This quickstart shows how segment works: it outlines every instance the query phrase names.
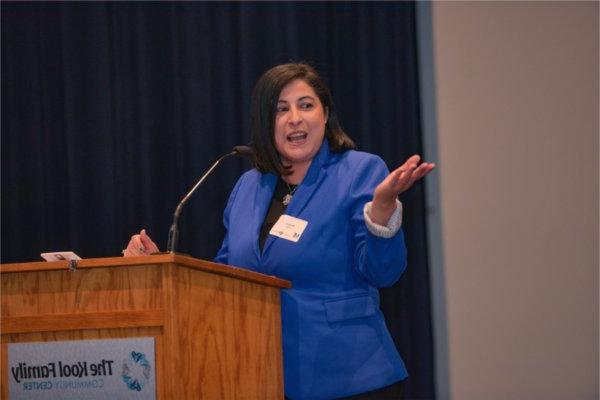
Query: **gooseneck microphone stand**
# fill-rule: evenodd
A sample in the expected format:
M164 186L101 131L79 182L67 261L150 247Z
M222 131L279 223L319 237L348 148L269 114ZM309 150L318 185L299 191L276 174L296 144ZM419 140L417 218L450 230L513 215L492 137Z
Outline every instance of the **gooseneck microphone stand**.
M167 247L167 252L172 253L176 252L179 234L178 229L178 223L183 207L196 190L211 173L221 162L224 159L232 155L251 156L252 152L251 148L247 146L235 146L231 152L222 156L210 167L181 201L180 201L175 210L172 224L169 231Z

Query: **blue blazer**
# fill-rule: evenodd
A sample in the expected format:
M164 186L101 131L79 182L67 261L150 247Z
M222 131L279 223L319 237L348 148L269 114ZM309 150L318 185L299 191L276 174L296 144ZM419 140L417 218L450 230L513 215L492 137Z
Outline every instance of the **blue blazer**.
M293 288L282 290L281 297L285 394L292 399L329 399L361 393L383 387L405 378L407 372L388 331L380 309L378 287L391 285L397 281L406 267L406 252L402 230L388 240L368 233L363 216L363 206L371 200L375 186L388 175L388 169L379 157L366 153L354 151L332 154L326 139L287 208L286 214L305 220L308 224L299 241L294 242L269 235L261 252L259 248L259 232L269 207L278 177L252 170L245 173L235 185L224 213L224 222L227 234L215 261L241 267L290 280Z

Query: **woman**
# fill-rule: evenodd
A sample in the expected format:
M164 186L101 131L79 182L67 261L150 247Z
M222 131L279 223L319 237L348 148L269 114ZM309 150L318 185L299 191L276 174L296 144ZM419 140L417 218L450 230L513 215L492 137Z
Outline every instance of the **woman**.
M226 236L214 261L242 267L291 280L294 286L281 292L285 393L289 399L329 399L359 395L351 398L396 398L400 381L408 375L387 329L379 305L378 287L390 286L398 280L407 265L403 233L400 228L402 208L396 197L434 168L434 163L420 163L420 156L414 155L390 174L380 157L353 150L356 146L339 125L330 92L320 76L309 65L292 63L277 66L267 71L258 81L252 95L251 122L254 169L245 173L235 185L224 213ZM143 230L133 236L124 254L132 257L159 250Z

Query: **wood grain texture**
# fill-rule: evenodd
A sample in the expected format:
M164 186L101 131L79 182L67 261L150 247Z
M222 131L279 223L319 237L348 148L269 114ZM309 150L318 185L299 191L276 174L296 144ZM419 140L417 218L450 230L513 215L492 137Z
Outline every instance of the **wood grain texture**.
M272 276L262 274L242 268L197 259L187 256L178 254L168 253L141 257L119 257L86 259L78 261L77 268L80 270L94 268L105 268L108 266L126 266L155 264L176 263L181 266L207 271L248 281L283 288L290 288L291 284L289 281ZM5 274L17 272L32 271L45 271L58 270L69 271L69 265L67 261L58 261L54 262L42 262L20 263L4 264L0 265L0 273Z
M6 317L2 318L2 325L1 329L3 334L14 333L39 332L68 330L91 329L161 326L164 324L164 314L163 310L145 310L143 311L127 311L105 312L62 314L44 315L33 318L30 316Z
M181 356L176 365L180 382L198 398L215 399L279 399L283 397L283 369L281 355L281 330L279 292L276 288L265 288L255 284L204 272L197 273L188 269L173 268L173 288L171 292L175 317L173 330L174 334L173 351ZM175 398L185 398L185 393L175 386L173 390Z
M7 399L7 344L17 342L93 339L152 336L156 341L157 398L197 399L283 399L283 370L281 354L281 332L279 288L291 286L288 281L187 257L169 254L145 257L83 260L76 272L69 271L65 262L49 263L14 264L0 266L2 272L0 310L2 329L0 366L2 370L0 393Z
M71 272L67 270L35 271L2 274L1 317L17 316L66 314L107 311L147 310L163 309L160 265L143 266L139 265L125 268L95 268Z

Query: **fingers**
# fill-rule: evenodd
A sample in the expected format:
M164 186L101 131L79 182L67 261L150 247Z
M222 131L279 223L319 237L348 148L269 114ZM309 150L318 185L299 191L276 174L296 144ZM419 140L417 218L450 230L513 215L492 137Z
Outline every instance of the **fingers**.
M140 234L137 234L132 236L127 246L123 251L123 255L127 257L138 256L142 256L146 255L145 252L145 248L140 238Z
M420 164L421 158L417 153L408 159L403 165L394 170L375 188L373 201L385 206L395 202L399 195L409 189L417 181L422 178L434 169L436 164L424 162Z
M407 168L405 170L404 166L402 166L394 170L386 177L382 183L391 185L392 186L396 185L398 181L402 178L405 173Z
M144 228L140 233L132 236L126 248L122 252L125 257L140 256L145 256L155 252L159 251L156 245L146 233Z
M410 157L398 170L402 171L395 182L394 186L398 195L407 190L417 181L422 178L434 169L436 165L433 163L424 162L419 165L421 158L417 154Z
M422 178L430 172L435 168L435 164L433 163L425 163L425 162L420 165L413 171L410 179L410 183L411 185L415 182Z
M397 194L398 194L407 189L412 183L412 177L416 169L416 165L412 164L405 167L401 167L402 171L399 177L394 183L394 188Z
M416 165L414 166L418 165L421 160L421 159L420 155L416 154L412 156L403 164L403 166Z
M405 163L405 164L391 172L376 188L374 192L374 198L377 198L378 203L387 204L395 203L398 194L407 189L411 183L411 177L416 167L415 165Z
M140 233L140 240L143 246L148 254L159 252L159 250L157 246L147 234L145 230L146 229L142 229Z

